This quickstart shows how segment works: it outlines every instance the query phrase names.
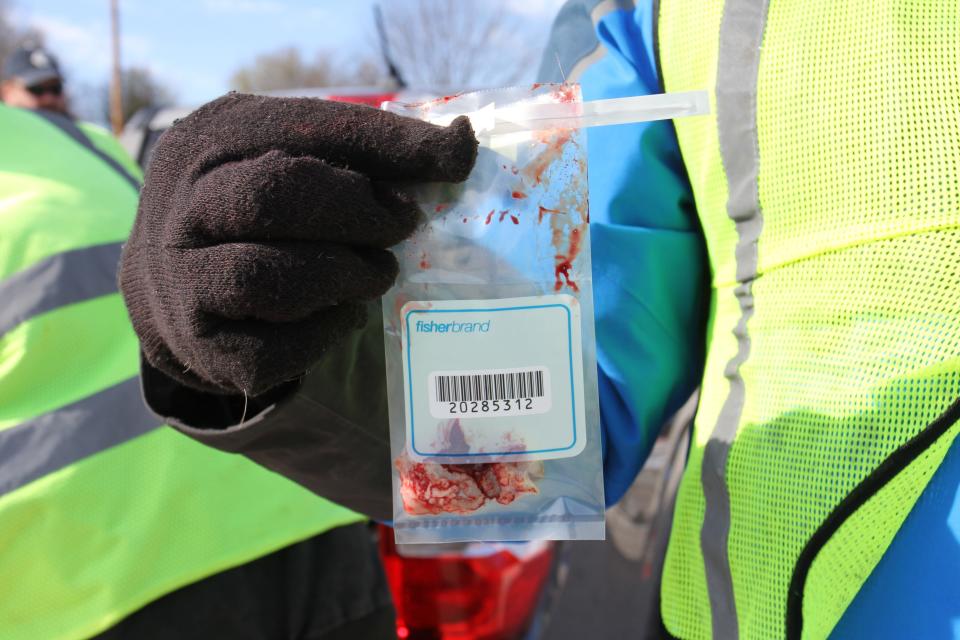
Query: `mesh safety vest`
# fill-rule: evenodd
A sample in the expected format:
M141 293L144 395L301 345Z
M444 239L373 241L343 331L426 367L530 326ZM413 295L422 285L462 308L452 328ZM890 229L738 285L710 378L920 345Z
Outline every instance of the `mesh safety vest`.
M179 587L360 517L320 498L241 457L215 452L164 426L144 408L138 384L138 345L115 285L116 264L136 211L139 172L105 131L0 105L0 639L9 640L88 638L156 598Z
M662 586L662 611L667 628L680 639L826 638L888 546L956 436L960 377L960 4L952 0L741 0L713 1L661 0L657 30L660 60L666 91L708 89L712 95L712 115L676 121L678 137L702 222L712 268L712 305L708 333L709 347L688 467L681 484Z

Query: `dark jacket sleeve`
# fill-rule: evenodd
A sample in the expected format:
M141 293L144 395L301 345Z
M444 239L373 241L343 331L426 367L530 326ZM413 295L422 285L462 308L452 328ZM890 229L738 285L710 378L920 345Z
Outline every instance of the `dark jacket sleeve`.
M214 395L183 386L142 360L141 364L144 396L149 408L177 430L202 443L226 452L238 453L336 503L379 520L391 520L391 469L381 309L378 303L368 305L369 319L365 327L326 353L323 359L301 379L284 384L257 398Z

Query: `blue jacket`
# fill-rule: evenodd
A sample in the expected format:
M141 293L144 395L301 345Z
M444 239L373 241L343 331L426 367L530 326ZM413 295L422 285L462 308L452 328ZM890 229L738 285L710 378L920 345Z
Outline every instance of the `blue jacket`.
M642 466L665 420L691 395L702 375L705 336L704 321L709 297L706 254L689 184L671 122L656 122L591 129L588 135L591 224L602 425L604 438L606 496L610 504L620 499ZM835 629L831 638L920 639L960 638L960 441L956 442L875 569ZM654 55L654 1L570 0L558 15L540 73L541 81L561 81L566 73L581 83L585 100L663 92Z

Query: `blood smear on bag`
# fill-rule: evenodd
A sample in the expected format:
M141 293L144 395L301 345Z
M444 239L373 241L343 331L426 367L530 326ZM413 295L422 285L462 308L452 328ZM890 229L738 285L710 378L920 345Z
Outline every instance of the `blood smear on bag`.
M564 212L555 209L551 209L540 205L538 208L538 222L542 222L545 214L563 214Z
M526 164L520 171L522 176L535 186L542 182L548 169L562 157L565 146L570 139L572 134L571 130L554 130L550 129L537 134L539 141L547 145L545 149Z
M555 267L555 281L554 290L559 291L565 285L569 287L575 292L579 292L579 286L570 278L570 272L573 268L573 263L580 251L581 245L581 231L578 227L571 230L569 237L569 242L566 253L557 254L554 258L558 261Z
M576 264L589 221L588 204L583 196L582 181L586 179L586 162L580 159L574 171L563 171L569 182L550 207L538 203L537 212L537 224L543 223L544 219L548 219L551 229L551 241L554 251L554 291L559 291L565 287L576 293L580 290L575 278ZM552 130L539 133L538 138L546 147L522 168L521 172L525 182L532 181L534 186L550 192L549 182L554 174L555 167L564 162L564 154L567 144L578 144L572 130ZM559 97L564 100L566 93Z

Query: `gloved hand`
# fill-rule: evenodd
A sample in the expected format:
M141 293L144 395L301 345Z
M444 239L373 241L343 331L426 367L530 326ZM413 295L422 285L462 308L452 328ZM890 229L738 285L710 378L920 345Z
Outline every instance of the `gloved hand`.
M200 390L256 396L305 372L329 347L366 322L364 302L378 298L393 284L399 266L388 248L412 234L421 215L414 201L394 185L402 181L463 181L474 165L478 144L466 117L444 128L363 106L303 98L291 99L229 94L202 107L169 129L158 142L146 177L136 221L122 256L119 284L145 357L153 366L182 383Z

